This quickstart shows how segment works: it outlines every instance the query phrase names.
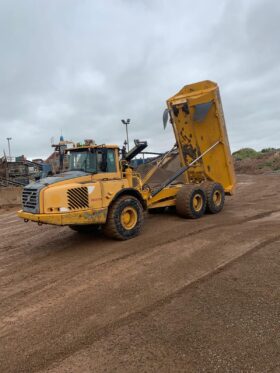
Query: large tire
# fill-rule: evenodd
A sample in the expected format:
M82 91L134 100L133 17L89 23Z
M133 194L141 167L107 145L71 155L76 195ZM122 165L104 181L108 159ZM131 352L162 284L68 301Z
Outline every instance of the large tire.
M92 224L87 224L83 225L70 225L69 228L79 233L84 234L92 234L96 233L100 231L100 225Z
M207 202L206 211L213 214L219 213L223 208L225 199L225 195L224 190L221 184L214 182L206 182L202 184L206 192Z
M199 186L190 184L185 186L181 187L176 196L176 210L179 216L186 218L196 219L202 217L205 212L206 208L206 195L204 189Z
M113 238L119 240L125 240L133 238L138 235L142 227L143 223L143 207L138 199L134 197L129 195L125 195L118 198L109 208L107 219L107 221L104 227L104 232L108 237Z

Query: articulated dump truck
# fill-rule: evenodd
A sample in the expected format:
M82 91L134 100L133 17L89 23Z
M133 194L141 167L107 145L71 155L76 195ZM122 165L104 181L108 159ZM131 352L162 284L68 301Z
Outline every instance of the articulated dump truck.
M141 177L130 165L132 159L147 146L147 142L135 141L135 147L129 152L120 152L118 145L79 145L66 150L69 158L69 170L56 176L46 178L24 187L22 197L22 210L17 213L26 222L31 221L40 224L49 224L68 227L79 232L92 232L102 229L107 236L121 240L129 239L138 235L143 223L145 209L151 212L175 206L179 217L194 219L201 218L206 211L213 214L220 212L224 206L225 194L233 195L235 187L235 175L228 141L219 89L216 83L209 80L185 86L174 96L167 100L167 108L164 113L164 127L169 121L173 128L176 141L175 147L180 159L180 167L161 184L153 188L148 182L158 169L168 162L174 153L174 149L159 158L146 174Z

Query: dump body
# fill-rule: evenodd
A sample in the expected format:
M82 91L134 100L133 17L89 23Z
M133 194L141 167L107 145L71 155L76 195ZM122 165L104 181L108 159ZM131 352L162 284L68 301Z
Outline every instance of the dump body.
M221 100L218 85L210 80L184 86L176 95L167 100L167 104L174 132L179 150L181 166L186 166L205 153L197 162L184 173L186 183L199 183L206 179L220 183L223 187L226 193L231 194L234 192L236 182L232 159L228 140ZM211 150L207 152L216 142L217 144Z

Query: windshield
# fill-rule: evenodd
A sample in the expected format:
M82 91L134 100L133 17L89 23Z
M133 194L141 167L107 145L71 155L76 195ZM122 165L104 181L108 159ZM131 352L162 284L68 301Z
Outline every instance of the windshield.
M112 173L117 171L115 153L114 149L101 148L96 150L70 151L69 154L69 171L82 171L90 173Z
M97 172L96 167L96 153L94 152L90 152L86 151L80 152L74 151L76 152L70 152L69 163L69 170L72 171L77 171L77 170L86 172L91 173L95 173Z

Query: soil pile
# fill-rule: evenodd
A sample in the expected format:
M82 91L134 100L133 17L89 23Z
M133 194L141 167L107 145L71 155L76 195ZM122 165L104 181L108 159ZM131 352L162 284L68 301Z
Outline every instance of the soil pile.
M237 173L250 174L261 174L280 171L280 149L263 149L262 151L258 152L253 149L249 148L245 148L233 153L235 169Z
M163 165L162 166L161 164L152 176L148 181L149 186L153 188L159 185L165 181L175 173L176 171L180 169L180 162L178 152L174 152L171 156L168 162ZM157 162L159 162L162 157L159 157L147 163L141 165L137 168L137 172L141 175L142 178L155 166ZM178 177L177 181L183 181L182 177Z
M274 172L280 172L280 149L269 148L258 151L251 148L244 148L237 151L232 154L236 173L245 174L252 174L252 175L269 173ZM176 151L173 155L171 160L163 166L160 166L149 181L149 185L156 186L162 183L176 172L180 167L179 155ZM150 170L160 159L159 157L148 163L140 165L137 170L143 178ZM178 178L179 182L183 179Z

